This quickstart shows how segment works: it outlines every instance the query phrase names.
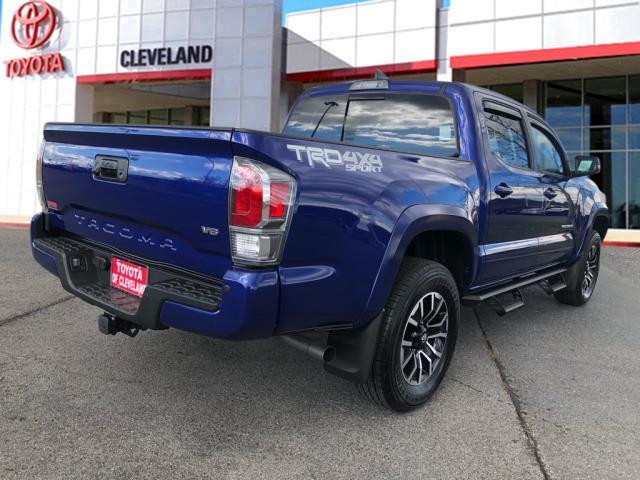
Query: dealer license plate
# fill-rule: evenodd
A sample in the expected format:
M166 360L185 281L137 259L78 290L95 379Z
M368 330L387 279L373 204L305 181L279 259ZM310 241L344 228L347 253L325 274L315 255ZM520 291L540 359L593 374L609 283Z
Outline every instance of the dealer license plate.
M142 297L148 282L148 268L131 263L114 257L111 262L111 286L131 294Z

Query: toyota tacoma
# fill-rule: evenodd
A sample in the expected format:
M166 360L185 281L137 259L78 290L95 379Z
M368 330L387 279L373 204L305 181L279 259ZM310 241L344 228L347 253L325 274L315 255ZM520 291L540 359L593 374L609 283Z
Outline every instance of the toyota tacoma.
M179 329L222 339L241 340L277 336L321 360L326 371L355 382L364 396L396 411L406 411L422 405L437 389L451 361L459 331L461 306L485 302L502 315L524 305L523 287L537 285L562 303L580 306L592 297L598 276L601 243L610 224L606 198L589 176L600 173L600 160L595 157L568 158L557 135L535 111L494 92L461 83L397 81L378 75L374 78L307 90L294 104L281 134L239 129L47 123L37 166L37 185L43 211L32 218L31 245L35 260L58 277L66 290L101 309L98 322L101 333L135 335L141 330Z

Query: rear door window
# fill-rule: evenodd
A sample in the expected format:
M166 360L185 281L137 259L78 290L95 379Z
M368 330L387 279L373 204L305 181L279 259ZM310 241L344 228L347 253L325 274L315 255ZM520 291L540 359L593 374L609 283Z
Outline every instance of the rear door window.
M504 163L511 166L521 168L529 168L529 160L525 136L522 119L504 112L487 108L485 111L485 115L489 145L491 152L500 160Z
M452 107L444 97L425 94L361 94L352 96L310 97L300 102L292 113L283 134L321 140L332 141L422 155L453 157L458 154L455 124Z

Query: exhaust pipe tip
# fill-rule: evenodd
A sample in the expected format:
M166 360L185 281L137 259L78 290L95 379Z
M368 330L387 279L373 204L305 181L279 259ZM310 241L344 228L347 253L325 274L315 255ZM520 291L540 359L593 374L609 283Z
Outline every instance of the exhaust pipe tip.
M291 346L316 359L327 363L333 361L336 356L336 351L334 347L324 344L326 343L311 339L299 334L292 334L288 335L282 335L280 338Z
M332 346L327 345L322 356L322 360L327 363L332 361L335 359L336 355L336 349Z

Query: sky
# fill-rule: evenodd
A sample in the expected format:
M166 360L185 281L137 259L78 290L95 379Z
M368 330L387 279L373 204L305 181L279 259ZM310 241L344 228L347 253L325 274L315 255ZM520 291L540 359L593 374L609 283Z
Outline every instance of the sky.
M366 0L283 0L283 15L291 12L315 9L319 8L360 2Z

